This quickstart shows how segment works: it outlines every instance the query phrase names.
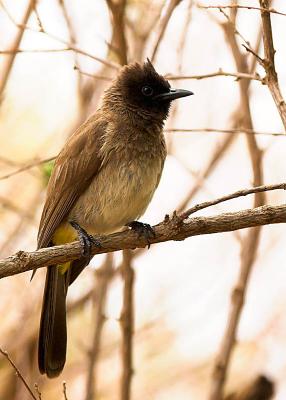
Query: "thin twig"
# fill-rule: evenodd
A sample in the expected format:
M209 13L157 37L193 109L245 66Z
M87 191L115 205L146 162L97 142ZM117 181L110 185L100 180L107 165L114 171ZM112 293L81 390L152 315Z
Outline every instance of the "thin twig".
M12 172L7 174L0 177L0 180L3 180L11 177L15 175L28 170L34 167L39 166L43 164L54 160L57 157L51 157L40 160L36 160L29 163Z
M253 10L263 12L271 13L283 16L286 16L286 13L281 12L271 7L270 8L264 7L247 6L239 5L213 5L209 6L197 5L198 8L205 9L242 9Z
M154 63L160 44L162 40L167 27L173 13L175 9L180 3L183 0L170 0L166 10L165 14L160 22L159 33L152 53L151 60Z
M80 73L78 74L84 75L90 77L94 79L98 79L103 80L112 81L113 78L109 76L106 76L95 74L90 73L82 71L76 64L74 67L74 70L76 70Z
M2 73L2 77L0 81L0 104L3 98L3 93L7 84L8 80L15 59L16 53L17 55L16 50L18 49L22 39L25 30L24 25L25 27L35 6L36 2L36 0L30 0L29 2L26 10L23 17L22 22L18 28L19 28L11 48L12 53L10 55L6 60L6 63L3 68ZM2 0L1 0L0 4L3 8L3 5Z
M120 320L122 331L122 363L121 392L120 400L131 400L131 383L133 372L133 343L134 321L134 274L135 276L134 270L131 264L131 254L129 250L124 250L123 254L122 275L124 283L123 298L123 305Z
M0 54L3 55L17 54L22 53L20 54L33 53L52 53L69 51L73 50L67 47L66 48L56 49L25 49L7 50L0 50Z
M73 23L72 20L69 15L65 2L65 0L58 0L58 2L62 11L68 31L69 37L69 42L73 45L71 46L75 46L77 42L76 35L76 31ZM77 78L78 92L80 95L80 101L82 101L82 95L84 92L84 86L82 82L82 76L79 74L77 74ZM74 60L75 66L77 66L79 61L78 58L78 53L74 52Z
M15 371L17 377L19 377L22 382L31 396L34 400L38 400L35 396L33 392L29 386L25 379L19 370L10 357L9 354L0 347L0 352L8 361L11 365Z
M228 195L220 197L220 198L213 200L204 202L196 205L190 208L186 211L179 215L183 218L187 218L192 214L198 211L226 201L240 197L246 196L250 194L266 192L266 191L279 190L286 190L286 184L282 183L283 184L263 185L248 189L240 190Z
M41 18L40 17L37 6L38 0L36 0L35 6L34 8L34 12L36 16L38 25L39 25L39 29L42 33L44 30L44 29Z
M270 6L269 4L269 0L260 0L260 5L263 9L261 12L262 25L263 33L264 55L265 55L264 66L266 74L266 82L273 98L280 115L283 124L286 131L286 104L280 90L277 73L275 67L275 62L274 58L275 54L275 49L274 49L272 32L271 19L269 11Z
M250 74L239 72L234 73L230 72L222 71L224 70L220 69L217 71L212 73L200 75L165 75L166 79L171 80L195 79L198 80L220 76L225 76L234 77L237 79L235 80L243 79L256 80L262 82L264 85L264 78L261 77L258 73L252 74Z
M13 24L24 31L25 30L29 30L37 33L41 33L60 43L64 44L69 49L77 53L92 59L101 63L108 67L117 70L121 67L117 64L112 62L101 58L87 52L73 45L64 39L61 38L56 35L45 30L44 31L37 29L35 29L29 26L25 23L17 23L11 15L8 10L3 3L2 0L0 0L0 4L3 9L10 20Z
M164 129L164 132L168 133L172 132L177 133L175 132L196 133L223 133L244 134L253 135L272 136L276 136L280 137L282 136L286 138L286 136L284 132L270 132L256 131L242 127L240 128L229 129L211 128L193 128L189 129L183 128L168 128Z
M64 400L68 400L67 393L67 386L65 381L63 381L63 390Z

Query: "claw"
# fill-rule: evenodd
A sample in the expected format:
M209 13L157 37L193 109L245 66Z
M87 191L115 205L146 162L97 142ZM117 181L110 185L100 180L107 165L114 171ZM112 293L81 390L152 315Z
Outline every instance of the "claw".
M151 244L149 240L156 237L154 229L149 224L140 222L138 221L133 221L125 225L129 227L133 230L138 233L138 238L139 238L143 235L148 245L148 249L149 249Z
M86 232L79 224L74 221L70 221L71 226L77 231L79 241L81 245L82 256L88 260L89 262L92 257L91 254L91 249L93 244L98 247L102 247L100 241L96 239L91 235Z

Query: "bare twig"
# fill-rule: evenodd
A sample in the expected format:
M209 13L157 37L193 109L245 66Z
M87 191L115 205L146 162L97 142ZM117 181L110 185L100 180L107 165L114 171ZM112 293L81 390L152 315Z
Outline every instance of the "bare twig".
M64 39L61 38L46 30L42 31L41 29L35 29L29 26L25 23L17 23L4 5L2 1L3 0L0 0L0 4L1 6L4 10L6 14L14 25L23 30L29 30L34 32L41 33L60 43L64 44L70 50L87 57L99 62L110 68L117 70L121 67L117 64L112 62L101 58L87 52L73 45ZM35 0L32 2L34 3L36 1Z
M215 132L222 133L243 134L254 135L273 136L277 136L281 137L282 136L286 138L286 136L284 132L268 132L256 131L242 127L240 128L230 129L208 128L193 128L189 129L181 128L168 128L163 131L166 132L173 132L200 133L217 133Z
M37 6L38 0L36 0L35 6L34 8L34 12L36 16L40 31L43 32L44 30L44 29L41 18L40 17Z
M258 73L252 74L245 73L241 72L237 72L235 73L223 71L224 70L220 69L217 71L212 73L200 75L166 75L166 79L171 80L195 79L198 80L220 76L225 76L234 77L237 79L235 80L244 79L255 80L259 81L264 84L265 84L264 79Z
M275 59L274 61L275 51L273 43L271 20L269 10L270 7L269 0L260 0L260 5L262 9L261 14L263 33L263 38L265 59L263 64L266 72L266 82L273 98L280 115L283 124L286 131L286 104L281 93L278 81L277 73L275 67Z
M66 48L58 49L25 49L7 50L0 50L0 54L3 55L17 54L19 53L23 54L30 53L53 53L60 52L71 51L72 49L65 47Z
M165 220L154 227L156 237L150 239L150 243L158 243L173 240L183 240L189 237L199 235L233 231L250 227L266 225L286 222L286 205L278 206L264 206L242 211L217 215L208 217L197 217L185 220L176 214L170 219L168 216ZM19 251L14 255L4 259L0 260L0 278L6 277L34 269L45 267L47 265L54 265L77 259L81 256L81 247L79 242L74 242L69 244L42 249L32 252ZM146 246L146 242L144 238L139 238L135 232L131 230L100 237L101 248L93 246L91 250L92 255L99 254L126 249L142 248ZM284 188L285 183L281 184ZM264 190L267 191L267 185Z
M286 16L286 13L281 12L271 7L270 8L264 7L247 6L239 5L213 5L209 6L197 5L198 8L207 9L242 9L253 10L263 12L271 13L283 16Z
M58 2L62 11L68 31L69 35L69 42L73 45L71 46L75 46L77 42L76 35L76 31L73 23L66 6L65 0L58 0ZM77 81L80 104L82 107L82 101L84 97L86 87L83 84L82 79L83 79L82 75L78 74L77 75ZM77 66L79 61L78 58L78 53L74 51L74 58L75 66Z
M63 383L63 390L64 400L68 400L67 393L67 386L65 380Z
M16 375L22 382L31 396L34 400L38 400L37 399L23 376L19 370L10 357L8 353L1 348L0 347L0 352L8 361L11 365L15 371Z
M12 172L7 174L0 177L0 180L3 180L11 177L15 175L28 170L34 167L39 166L43 164L54 160L57 157L53 156L55 157L50 157L45 159L39 160L35 160L21 167L15 171Z
M65 2L64 0L58 0L60 6L62 10L65 21L69 32L69 38L72 45L75 45L76 43L76 36L73 25L68 13Z
M161 42L162 40L167 27L173 13L175 9L180 3L183 0L170 0L165 13L161 21L160 22L159 32L158 37L153 50L151 58L151 61L154 62Z
M5 89L16 55L16 51L18 48L21 42L24 32L25 28L24 27L27 23L34 8L36 3L36 0L30 0L29 2L26 10L23 17L22 22L18 28L19 28L17 34L11 47L12 52L8 58L7 58L2 71L2 77L0 81L0 104L3 98L3 93ZM3 5L2 0L0 4L3 8Z
M74 67L74 69L78 71L79 73L80 74L90 77L94 79L98 79L103 80L112 81L112 77L108 76L99 75L97 74L93 74L86 72L82 71L76 64Z
M134 320L134 308L133 301L134 293L133 295L134 287L134 270L131 264L131 254L129 250L124 250L123 255L122 274L124 282L123 301L123 306L120 318L123 339L122 342L122 366L123 368L121 382L121 400L130 400L131 396L131 381L133 373L133 342Z
M240 190L228 195L220 197L220 198L213 200L204 202L196 205L192 207L186 211L181 214L180 213L180 217L185 218L187 218L192 214L198 211L229 200L249 195L249 194L260 193L267 191L278 190L286 190L286 184L282 183L283 184L265 185L264 185L248 189Z

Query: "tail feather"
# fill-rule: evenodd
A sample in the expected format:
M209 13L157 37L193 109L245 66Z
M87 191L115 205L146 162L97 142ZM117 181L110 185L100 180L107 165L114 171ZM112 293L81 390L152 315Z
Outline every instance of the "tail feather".
M67 291L66 276L60 273L56 266L48 266L47 271L40 325L38 352L38 359L39 369L42 374L46 373L50 379L59 375L63 369L66 359L67 334L66 319L66 293Z

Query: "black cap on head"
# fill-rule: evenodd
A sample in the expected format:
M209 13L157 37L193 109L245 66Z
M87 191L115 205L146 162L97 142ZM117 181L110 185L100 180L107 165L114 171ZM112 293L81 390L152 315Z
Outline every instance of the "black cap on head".
M172 101L181 97L192 95L193 93L187 90L179 89L172 89L169 82L163 76L158 74L155 69L150 60L147 57L147 61L142 65L136 62L123 67L116 81L116 85L119 89L126 103L135 110L135 108L140 107L140 109L156 115L160 114L163 119L167 117L171 102Z

